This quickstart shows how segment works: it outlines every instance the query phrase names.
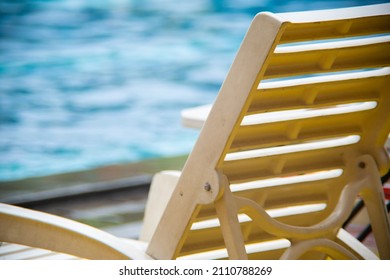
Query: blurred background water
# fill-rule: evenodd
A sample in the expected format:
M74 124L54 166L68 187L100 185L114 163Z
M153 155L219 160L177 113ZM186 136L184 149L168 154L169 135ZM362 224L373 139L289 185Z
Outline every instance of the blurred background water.
M87 169L99 166L137 161L152 158L173 156L189 153L198 133L180 126L180 111L185 108L212 102L216 95L253 16L260 11L280 12L343 7L388 2L341 0L322 1L266 0L199 0L193 1L153 0L0 0L0 181L5 181Z

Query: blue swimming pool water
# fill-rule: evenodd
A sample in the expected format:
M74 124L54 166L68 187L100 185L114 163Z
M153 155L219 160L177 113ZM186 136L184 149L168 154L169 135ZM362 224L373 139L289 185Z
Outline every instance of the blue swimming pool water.
M180 111L185 108L212 102L215 97L237 49L252 18L257 12L266 10L276 12L342 7L385 2L387 1L348 1L228 0L205 0L191 1L163 0L2 0L0 4L0 180L4 181L91 168L98 166L136 161L150 158L171 156L188 153L196 138L198 132L180 127Z

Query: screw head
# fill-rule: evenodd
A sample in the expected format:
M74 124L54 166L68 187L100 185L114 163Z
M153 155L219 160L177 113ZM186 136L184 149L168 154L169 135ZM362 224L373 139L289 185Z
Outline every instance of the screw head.
M208 183L207 182L204 186L204 188L206 191L210 191L211 189L211 185Z

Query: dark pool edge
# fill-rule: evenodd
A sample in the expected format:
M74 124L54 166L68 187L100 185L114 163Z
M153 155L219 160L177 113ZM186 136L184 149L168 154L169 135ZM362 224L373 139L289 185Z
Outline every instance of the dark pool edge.
M4 198L1 202L26 207L33 207L58 201L70 200L75 198L80 199L84 197L99 196L111 193L125 191L136 188L149 188L153 175L139 175L135 176L111 181L82 184L49 190L25 194L9 196Z
M163 170L182 170L187 155L174 157L153 159L132 163L99 167L94 169L82 171L31 178L8 182L0 182L0 202L17 205L25 207L33 207L54 202L75 199L80 199L88 197L99 196L115 193L126 192L136 189L149 187L153 176L157 172Z

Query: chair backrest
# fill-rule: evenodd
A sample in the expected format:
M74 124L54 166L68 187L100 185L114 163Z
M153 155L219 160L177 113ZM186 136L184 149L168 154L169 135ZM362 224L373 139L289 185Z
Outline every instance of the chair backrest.
M245 37L206 122L184 168L175 190L151 241L147 252L157 259L194 257L207 258L212 254L217 258L280 258L287 249L314 239L320 240L311 247L319 249L301 256L306 258L321 257L323 253L333 257L349 255L336 240L338 231L350 212L358 194L365 199L381 257L390 258L390 231L383 196L378 186L379 177L389 169L389 158L384 146L390 130L390 67L390 35L390 4L363 7L281 14L261 13L255 17Z

